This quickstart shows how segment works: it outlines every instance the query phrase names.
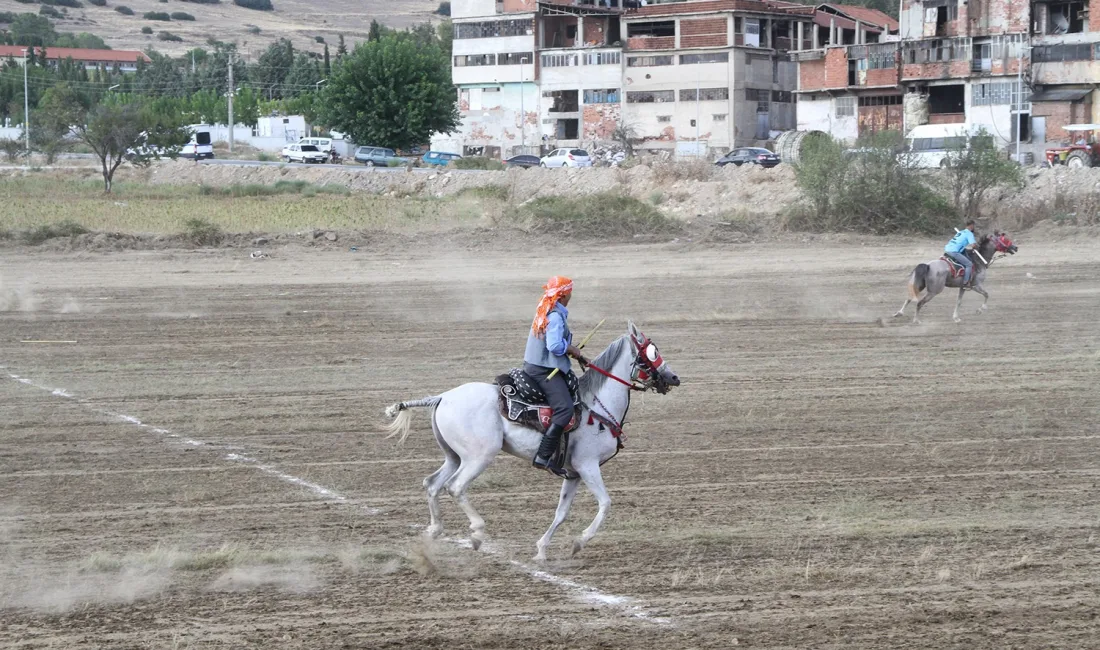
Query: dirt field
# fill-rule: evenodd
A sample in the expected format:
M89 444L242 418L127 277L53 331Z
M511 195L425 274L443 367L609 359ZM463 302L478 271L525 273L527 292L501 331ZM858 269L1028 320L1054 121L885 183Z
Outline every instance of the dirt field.
M471 253L427 246L404 251L282 248L257 261L242 250L57 254L20 248L0 248L0 644L6 648L733 648L1094 648L1097 644L1100 417L1100 256L1093 242L1083 246L1021 238L1019 254L992 269L990 313L976 317L977 297L967 296L963 324L951 323L952 296L931 302L922 327L877 321L900 306L907 270L939 252L938 241L693 248L680 245L565 248L537 261L491 244ZM492 539L487 551L462 547L467 520L449 498L442 499L449 541L421 543L427 511L420 483L439 461L423 412L405 448L383 439L377 428L383 406L493 376L518 361L538 287L551 272L570 273L579 284L571 309L578 332L610 318L592 345L602 347L631 316L657 343L685 384L670 395L636 398L623 453L603 468L614 503L604 529L580 556L569 558L572 539L593 517L595 504L583 490L545 565L528 560L553 513L559 483L511 458L500 458L470 491Z

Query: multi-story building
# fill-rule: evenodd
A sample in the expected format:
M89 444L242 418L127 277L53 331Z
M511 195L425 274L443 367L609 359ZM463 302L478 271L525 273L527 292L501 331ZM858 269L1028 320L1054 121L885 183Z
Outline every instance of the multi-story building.
M691 0L679 2L650 1L646 7L627 0L453 0L453 80L458 89L462 124L455 133L433 136L433 147L465 154L505 157L563 146L583 146L610 141L616 128L622 127L644 148L699 153L767 140L773 133L795 127L796 66L787 57L788 50L810 47L813 7L774 0Z
M958 123L986 130L1005 146L1018 140L1037 154L1048 142L1065 141L1069 135L1061 128L1069 124L1100 121L1100 103L1095 86L1100 76L1100 17L1090 14L1087 2L1004 0L900 0L900 20L892 25L882 24L878 43L852 41L848 34L835 32L860 18L850 7L837 7L846 19L829 28L810 50L794 55L799 62L799 130L823 130L850 142L862 134L882 129L906 130L925 123Z
M145 53L138 51L87 49L83 48L67 48L53 47L49 48L35 47L35 54L49 65L56 66L61 62L70 59L90 70L101 68L112 70L116 68L123 72L135 72L140 61L147 63L152 61ZM11 59L20 65L25 63L29 48L25 46L0 45L0 58Z

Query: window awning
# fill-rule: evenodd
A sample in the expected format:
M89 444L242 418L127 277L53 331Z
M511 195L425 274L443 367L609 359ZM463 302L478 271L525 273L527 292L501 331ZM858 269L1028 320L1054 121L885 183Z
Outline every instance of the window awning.
M1029 101L1034 102L1075 102L1080 101L1091 93L1093 89L1063 88L1052 88L1033 93Z

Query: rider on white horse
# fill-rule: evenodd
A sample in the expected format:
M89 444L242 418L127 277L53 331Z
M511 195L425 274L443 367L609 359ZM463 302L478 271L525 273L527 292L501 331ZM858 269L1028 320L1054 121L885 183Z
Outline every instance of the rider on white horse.
M551 423L543 437L538 451L533 460L533 466L564 477L566 471L559 465L551 464L550 460L558 446L563 432L569 425L574 413L574 401L569 389L566 374L572 372L569 357L577 358L583 369L588 362L579 349L572 344L572 334L567 324L568 312L567 307L572 294L573 284L568 277L554 276L543 286L544 294L538 306L528 339L524 356L524 371L535 380L544 393L553 412Z
M966 251L973 249L977 244L974 233L976 225L974 220L968 220L964 229L958 232L948 243L945 247L945 254L964 267L964 285L969 284L973 270L973 261L967 256Z

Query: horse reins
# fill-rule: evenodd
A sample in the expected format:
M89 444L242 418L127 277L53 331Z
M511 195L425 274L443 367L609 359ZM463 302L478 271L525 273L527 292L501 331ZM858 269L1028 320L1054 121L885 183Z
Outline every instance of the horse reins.
M589 363L586 367L586 369L591 369L606 377L614 380L626 386L630 389L635 391L644 392L647 388L633 384L635 383L623 379L593 364Z

